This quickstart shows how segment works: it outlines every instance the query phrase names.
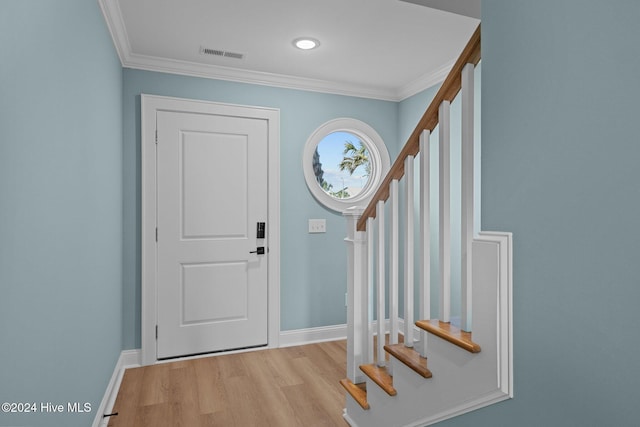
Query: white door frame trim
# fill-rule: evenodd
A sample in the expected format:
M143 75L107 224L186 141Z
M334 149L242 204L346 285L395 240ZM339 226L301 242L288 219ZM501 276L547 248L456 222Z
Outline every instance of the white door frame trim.
M268 348L275 348L279 346L280 321L280 115L279 109L237 105L141 94L141 277L141 365L149 365L157 363L156 337L157 311L157 282L156 213L157 200L156 187L156 112L162 111L210 113L264 119L268 124L268 222L267 229L269 246L268 267Z

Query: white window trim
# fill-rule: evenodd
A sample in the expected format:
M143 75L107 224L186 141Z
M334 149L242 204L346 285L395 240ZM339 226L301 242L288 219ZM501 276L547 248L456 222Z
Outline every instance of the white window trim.
M350 118L338 118L327 122L316 129L309 137L304 147L302 161L304 176L308 189L317 201L329 209L342 213L347 209L356 206L366 206L369 202L383 179L390 169L390 158L387 148L379 134L369 125L361 121ZM371 175L364 189L356 196L344 199L335 198L328 194L319 186L314 173L312 162L313 155L317 146L325 136L338 131L349 132L359 137L365 144L369 152L371 164Z

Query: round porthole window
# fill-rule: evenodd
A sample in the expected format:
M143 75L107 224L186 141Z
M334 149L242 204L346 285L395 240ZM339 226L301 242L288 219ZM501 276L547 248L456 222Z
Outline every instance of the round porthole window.
M341 118L327 122L313 132L306 143L303 155L303 169L307 186L314 197L327 208L340 212L352 206L366 206L390 167L389 155L382 139L374 129L365 123L354 119Z

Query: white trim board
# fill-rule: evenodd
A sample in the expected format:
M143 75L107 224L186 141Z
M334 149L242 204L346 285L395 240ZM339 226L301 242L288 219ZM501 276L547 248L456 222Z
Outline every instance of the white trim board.
M321 342L341 340L346 339L347 333L346 324L339 325L292 330L280 332L280 347L286 347L302 345Z
M268 152L268 225L267 230L269 243L268 270L268 348L279 347L280 315L280 115L279 109L238 105L141 94L141 260L142 286L141 309L141 365L149 365L158 363L155 333L157 321L157 250L155 236L157 220L156 205L157 201L156 188L156 153L155 148L156 114L160 111L178 111L223 114L264 119L268 122L269 143Z

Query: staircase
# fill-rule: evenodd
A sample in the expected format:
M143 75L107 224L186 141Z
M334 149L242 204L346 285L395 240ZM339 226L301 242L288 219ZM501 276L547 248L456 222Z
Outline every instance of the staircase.
M368 206L347 210L348 296L347 377L340 382L347 391L344 419L353 427L426 426L509 398L513 395L511 290L512 286L512 237L510 233L492 232L474 233L474 165L473 118L474 68L480 61L480 27L478 27ZM460 269L454 295L459 295L460 301L452 304L451 180L450 139L451 134L450 105L461 92L461 156ZM437 206L433 206L430 190L430 145L438 143L438 185ZM431 212L438 208L438 254L431 254ZM432 267L439 270L439 283L432 289L438 300L431 303L432 287L430 280ZM431 134L438 127L438 141L431 141ZM399 283L401 263L404 280L402 290ZM399 202L401 185L404 191L403 206ZM403 312L399 313L399 297L403 297ZM413 175L418 162L419 180ZM431 314L431 306L437 306L437 313ZM458 313L451 314L452 307L459 307ZM416 265L420 276L414 279Z

